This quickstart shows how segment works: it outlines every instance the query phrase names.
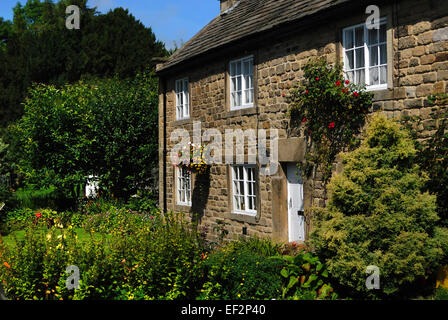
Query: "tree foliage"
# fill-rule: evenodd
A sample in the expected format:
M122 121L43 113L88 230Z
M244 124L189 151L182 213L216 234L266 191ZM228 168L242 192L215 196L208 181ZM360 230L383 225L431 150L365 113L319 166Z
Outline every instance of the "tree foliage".
M146 27L126 10L122 8L117 8L105 14L100 14L87 6L87 0L62 0L56 3L50 0L29 0L23 5L18 3L14 9L14 17L12 22L0 20L0 127L20 117L23 112L22 103L28 89L34 82L59 85L93 77L108 77L117 74L121 79L133 76L149 67L154 67L153 57L167 56L163 42L157 41L151 29ZM80 8L81 25L79 30L68 30L65 25L67 15L65 11L68 5L76 5Z
M312 242L318 251L327 262L330 274L342 285L352 289L359 294L384 296L399 293L406 294L404 288L419 279L427 278L443 260L448 251L448 231L437 226L439 218L436 212L436 197L422 190L428 177L416 163L416 151L414 144L407 131L391 120L386 120L383 116L375 115L367 127L365 138L358 149L344 154L344 172L333 177L329 184L330 197L327 209L315 209L315 230L312 235ZM365 284L366 278L366 268L369 264L380 267L381 290L368 291Z
M18 165L16 170L23 178L23 184L39 188L47 188L55 186L58 193L57 197L63 201L74 200L79 194L77 186L86 182L86 177L90 175L98 175L102 186L118 197L127 198L139 189L154 186L154 170L157 166L158 151L158 134L157 129L158 115L158 82L152 73L144 73L131 80L109 79L98 81L80 82L75 84L58 87L51 85L36 85L32 87L25 103L25 113L15 126L9 126L8 133L10 148L9 153L10 160Z

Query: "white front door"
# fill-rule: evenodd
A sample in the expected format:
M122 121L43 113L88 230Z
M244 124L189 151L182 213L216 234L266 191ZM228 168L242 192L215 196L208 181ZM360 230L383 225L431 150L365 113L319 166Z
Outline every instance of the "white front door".
M288 195L288 224L289 242L298 241L305 241L305 220L303 214L303 180L298 168L295 163L290 163L287 167Z

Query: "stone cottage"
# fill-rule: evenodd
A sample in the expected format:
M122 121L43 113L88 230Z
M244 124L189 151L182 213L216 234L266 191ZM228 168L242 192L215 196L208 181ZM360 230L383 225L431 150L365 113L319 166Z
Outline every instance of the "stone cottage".
M430 115L436 111L425 102L429 94L446 92L448 76L448 0L394 0L386 1L332 0L220 0L221 13L157 69L160 78L159 121L160 168L159 173L160 206L166 211L185 212L191 219L195 219L211 241L219 235L218 225L229 231L229 239L240 235L257 236L268 236L280 241L303 241L308 237L312 220L307 214L307 208L325 205L326 195L319 173L312 179L301 177L295 164L304 158L304 141L291 130L287 104L284 97L292 86L303 78L303 66L310 58L323 57L331 63L343 61L346 77L354 83L366 83L367 89L374 92L372 111L381 110L391 118L406 115L421 115L426 126L434 125ZM173 140L173 133L181 131L194 135L194 127L199 125L201 133L210 128L223 133L227 130L253 129L258 140L260 129L266 130L269 146L274 143L267 132L278 131L275 165L279 165L269 174L261 174L260 158L254 163L225 161L228 152L239 146L224 144L221 164L211 164L206 174L196 175L173 165L169 154L178 141ZM379 28L370 29L365 22L374 11L372 4L379 10ZM248 148L244 146L244 160L248 161ZM239 153L230 152L231 161Z

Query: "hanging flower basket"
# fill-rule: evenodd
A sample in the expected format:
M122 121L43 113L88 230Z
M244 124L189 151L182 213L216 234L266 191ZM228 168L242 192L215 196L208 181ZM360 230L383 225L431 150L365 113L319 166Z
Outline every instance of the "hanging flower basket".
M183 150L178 153L178 158L182 158L186 151L190 155L188 159L181 159L179 163L176 166L184 169L191 173L204 174L207 170L208 166L210 165L208 159L204 158L208 147L203 145L197 145L189 143L189 147L184 147Z

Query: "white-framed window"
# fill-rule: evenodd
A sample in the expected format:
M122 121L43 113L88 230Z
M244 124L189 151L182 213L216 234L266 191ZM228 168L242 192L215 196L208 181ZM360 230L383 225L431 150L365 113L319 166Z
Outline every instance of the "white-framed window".
M231 165L232 175L232 188L233 208L234 213L253 215L253 216L257 214L256 201L256 186L255 167L246 165Z
M178 168L177 173L177 202L180 206L181 205L191 206L191 173L186 170L187 169L182 168Z
M241 109L244 108L248 108L253 106L254 98L253 75L254 71L253 62L254 61L253 56L249 56L241 59L231 61L229 66L230 72L230 100L231 110Z
M387 60L387 27L386 18L380 20L380 29L368 29L365 24L361 24L343 29L343 42L344 64L344 70L346 79L356 84L366 84L368 90L387 89L388 69Z
M176 100L176 118L177 120L186 119L190 117L189 96L189 82L188 78L184 78L182 79L176 80L175 84Z

